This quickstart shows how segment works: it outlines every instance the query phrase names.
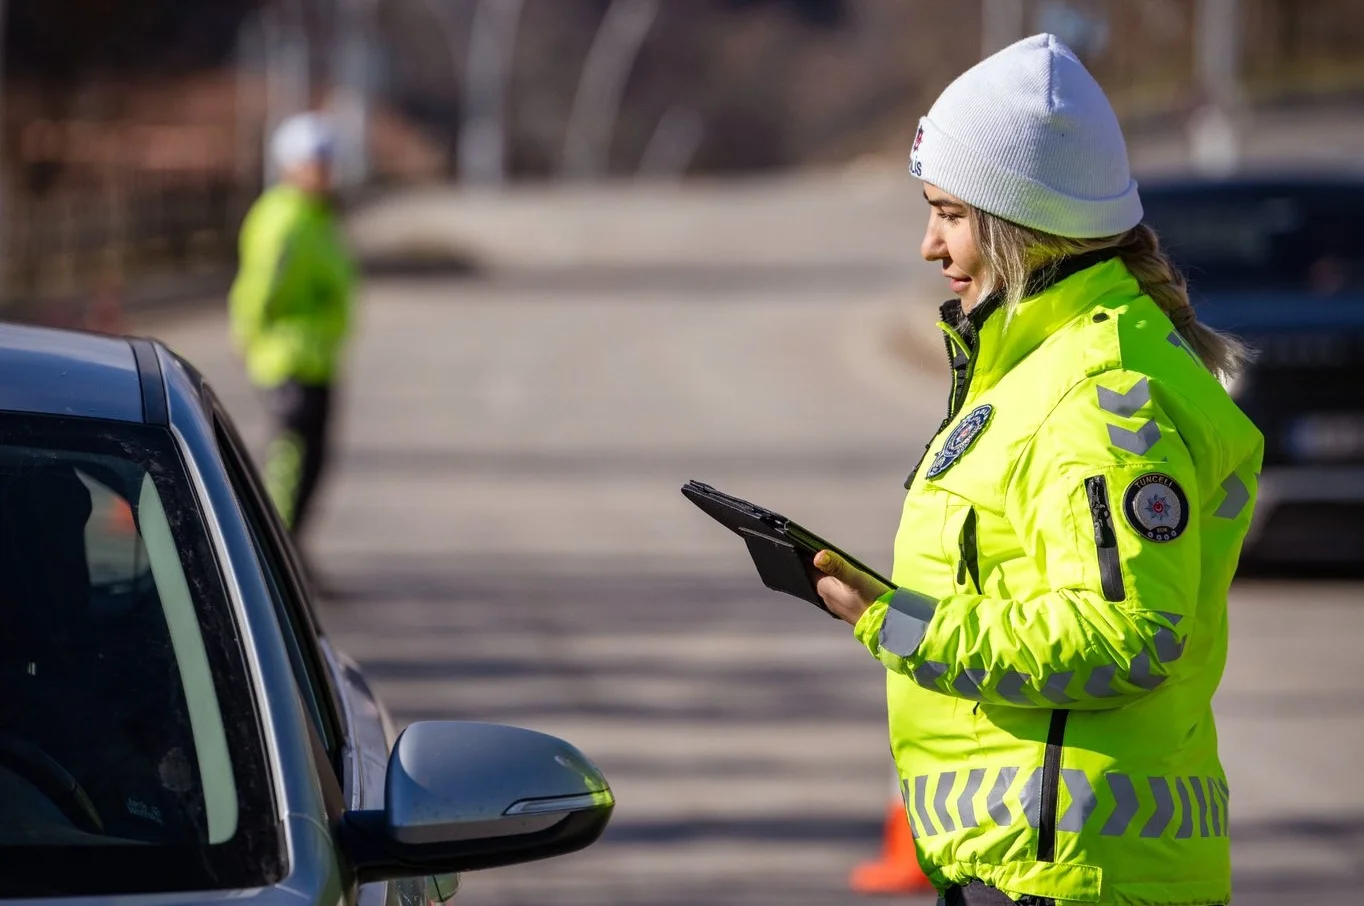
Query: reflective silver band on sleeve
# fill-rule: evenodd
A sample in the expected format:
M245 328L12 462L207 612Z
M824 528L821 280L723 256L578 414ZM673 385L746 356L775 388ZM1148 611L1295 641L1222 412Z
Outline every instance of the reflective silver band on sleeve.
M926 632L938 602L926 596L905 588L897 588L890 599L879 637L879 647L899 657L908 658L916 651Z
M934 615L939 602L935 599L903 587L894 590L889 602L890 608L903 614L926 622L930 622Z

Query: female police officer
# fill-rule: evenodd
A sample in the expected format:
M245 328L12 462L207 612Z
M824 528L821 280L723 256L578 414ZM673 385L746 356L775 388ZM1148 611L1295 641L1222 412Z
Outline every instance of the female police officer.
M1196 321L1181 279L1145 225L1119 125L1100 87L1071 52L1048 34L1010 46L957 78L921 121L909 163L932 209L921 253L941 266L959 300L942 308L954 375L947 418L910 481L895 546L894 592L822 552L820 594L887 669L892 745L921 864L950 903L1220 904L1229 901L1228 786L1220 763L1210 705L1227 653L1226 597L1252 510L1264 441L1218 383L1239 366L1240 347Z

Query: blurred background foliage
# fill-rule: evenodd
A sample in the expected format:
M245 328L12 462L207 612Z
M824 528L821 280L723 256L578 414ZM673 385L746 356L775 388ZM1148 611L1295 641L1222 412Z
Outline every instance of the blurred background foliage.
M65 301L197 277L219 282L232 260L235 227L266 178L262 149L272 123L295 108L327 105L345 113L354 145L343 168L348 198L400 183L454 180L477 182L646 175L669 178L903 159L918 117L950 78L1006 38L1050 29L1075 46L1109 91L1129 130L1179 130L1210 99L1199 20L1214 5L1236 27L1216 45L1230 55L1235 95L1212 100L1238 108L1352 99L1364 93L1364 0L723 0L62 0L9 0L4 6L4 51L0 154L0 299L12 313L36 306L58 318Z

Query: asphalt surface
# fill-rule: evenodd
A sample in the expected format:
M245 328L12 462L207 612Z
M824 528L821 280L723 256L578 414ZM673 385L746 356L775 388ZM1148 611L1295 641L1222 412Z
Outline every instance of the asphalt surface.
M436 234L474 249L493 269L482 278L389 277L369 283L342 411L337 457L311 546L339 597L321 609L334 641L359 659L400 722L439 717L503 721L563 735L606 770L620 803L604 841L575 857L468 875L459 901L470 906L525 904L854 904L846 873L876 850L890 783L881 671L841 623L760 587L741 548L677 492L694 477L786 512L887 570L903 480L943 413L945 366L935 358L931 306L939 278L915 257L923 209L909 186L866 178L600 193L518 193L500 200L435 192L391 201L357 224L357 241L372 243ZM1233 590L1231 657L1219 702L1221 745L1230 776L1237 904L1357 902L1364 879L1364 661L1364 597L1351 581L1248 580ZM259 450L264 416L226 349L222 316L210 310L144 325L202 367Z

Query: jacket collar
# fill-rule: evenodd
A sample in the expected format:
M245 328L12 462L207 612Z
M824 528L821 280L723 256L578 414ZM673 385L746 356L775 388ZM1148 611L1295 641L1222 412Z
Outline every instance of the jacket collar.
M1106 249L1070 257L1035 272L1030 279L1026 295L1010 317L1004 312L1002 294L992 294L967 313L963 313L959 300L952 300L941 307L943 322L954 329L968 345L975 360L972 375L973 390L979 391L989 387L1057 330L1094 307L1104 295L1126 282L1133 295L1139 293L1135 282L1114 250Z

